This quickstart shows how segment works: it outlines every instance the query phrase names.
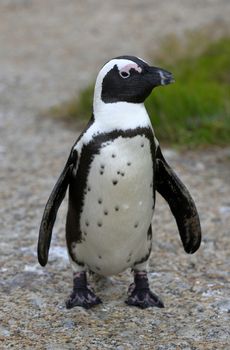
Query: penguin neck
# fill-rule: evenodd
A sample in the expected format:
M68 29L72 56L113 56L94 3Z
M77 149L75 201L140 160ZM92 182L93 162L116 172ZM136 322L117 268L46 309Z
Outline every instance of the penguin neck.
M113 130L116 129L120 129L125 130L130 129L134 129L138 127L151 127L151 123L147 112L145 108L144 103L133 103L123 102L105 103L101 101L94 101L94 105L93 107L94 111L94 115L96 123L103 125L103 129Z

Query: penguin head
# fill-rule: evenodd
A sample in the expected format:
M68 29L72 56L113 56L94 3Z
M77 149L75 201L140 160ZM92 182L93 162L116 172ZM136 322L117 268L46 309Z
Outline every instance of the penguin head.
M100 71L97 78L95 88L94 102L99 99L106 104L121 102L134 103L136 104L143 103L155 87L172 83L174 80L172 74L166 70L148 65L145 61L134 56L119 56L106 63Z

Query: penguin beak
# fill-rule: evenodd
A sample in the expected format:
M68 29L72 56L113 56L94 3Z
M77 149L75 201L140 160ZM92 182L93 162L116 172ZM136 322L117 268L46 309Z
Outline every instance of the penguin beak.
M175 82L174 78L172 74L166 70L156 67L155 67L151 66L153 67L148 67L146 75L146 77L153 87L159 86L162 85L167 85Z

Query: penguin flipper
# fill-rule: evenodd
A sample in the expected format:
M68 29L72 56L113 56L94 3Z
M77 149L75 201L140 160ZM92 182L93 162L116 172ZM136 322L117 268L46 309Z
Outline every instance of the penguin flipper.
M163 197L168 203L177 223L178 228L183 245L186 252L191 254L195 252L199 247L201 242L201 230L199 216L194 202L189 192L185 186L167 163L162 154L159 145L156 154L156 189Z
M40 226L38 242L37 250L38 256L38 260L41 266L45 266L47 264L48 258L49 249L52 235L52 231L56 218L57 212L65 196L67 188L69 184L72 173L72 170L75 165L77 161L77 151L71 151L69 158L50 195L46 205L44 211Z

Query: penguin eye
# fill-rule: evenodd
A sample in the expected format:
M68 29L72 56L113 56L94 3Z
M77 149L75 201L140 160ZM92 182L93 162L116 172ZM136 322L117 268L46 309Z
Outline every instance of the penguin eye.
M126 79L130 77L130 73L126 71L119 71L119 75L124 79Z

